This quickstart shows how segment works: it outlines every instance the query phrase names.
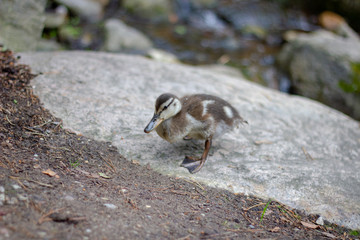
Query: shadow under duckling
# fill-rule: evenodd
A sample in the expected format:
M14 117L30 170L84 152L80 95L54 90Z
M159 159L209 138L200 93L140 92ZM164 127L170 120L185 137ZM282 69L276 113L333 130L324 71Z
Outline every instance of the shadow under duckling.
M196 139L205 140L205 148L201 158L197 158L185 156L181 166L187 168L190 173L196 173L202 168L206 160L212 144L212 139L217 137L223 134L237 126L241 123L248 123L239 114L237 110L226 101L218 97L205 94L198 94L190 95L179 98L173 94L169 93L164 93L157 98L155 105L155 111L152 118L144 130L145 133L149 133L155 129L158 135L167 141L173 143L182 140Z

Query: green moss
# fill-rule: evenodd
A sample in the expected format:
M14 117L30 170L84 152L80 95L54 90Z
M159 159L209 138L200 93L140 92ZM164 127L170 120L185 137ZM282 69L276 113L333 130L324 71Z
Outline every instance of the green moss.
M340 80L338 83L339 87L345 92L350 93L355 93L360 94L360 63L352 63L351 66L352 74L350 82L344 80Z
M349 232L350 235L355 236L359 236L360 235L359 231L355 230L353 230Z

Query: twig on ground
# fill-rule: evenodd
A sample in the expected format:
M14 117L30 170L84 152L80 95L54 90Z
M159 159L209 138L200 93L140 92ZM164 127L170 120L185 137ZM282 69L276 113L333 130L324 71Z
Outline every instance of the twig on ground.
M302 147L302 151L303 151L305 155L307 160L314 160L312 156L306 151L305 147Z
M192 179L192 180L183 179L185 180L185 181L194 185L198 187L204 191L205 191L204 187L199 183L196 181Z
M50 215L54 213L56 213L65 209L65 207L63 208L52 210L51 210L47 213L46 214L41 216L38 221L38 225L39 223L40 225L44 222L49 221L52 219L48 217L50 216Z
M242 209L245 211L251 210L253 208L267 204L265 203L258 203L260 204L256 204L250 207Z
M273 144L274 142L267 140L258 140L256 141L253 142L257 145L268 144Z
M58 149L65 150L71 152L71 150L65 147L55 147L48 145L46 146L52 149Z
M32 126L34 127L32 128L41 127L47 124L52 123L52 120L48 120L50 121L45 121L44 123L34 126Z
M103 158L99 152L99 154L100 158L111 168L113 172L116 172L116 169L110 159L108 162L104 157Z
M9 120L7 115L5 115L6 120L7 120L10 125L14 126L16 125Z
M19 177L9 176L10 178L16 181L17 181L18 184L21 185L22 188L26 190L27 190L27 188L24 184L20 182Z
M52 188L54 188L54 186L49 184L42 183L28 178L23 178L23 179L28 181L33 182L41 186Z

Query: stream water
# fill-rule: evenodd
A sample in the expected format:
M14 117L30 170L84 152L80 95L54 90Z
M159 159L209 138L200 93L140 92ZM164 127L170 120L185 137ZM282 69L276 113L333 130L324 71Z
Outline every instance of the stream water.
M240 70L246 78L272 88L291 93L291 85L287 77L276 69L276 56L284 42L282 36L286 30L311 31L318 28L315 18L295 9L284 9L276 1L242 0L226 0L220 1L216 8L200 8L192 5L188 0L176 0L173 20L166 24L156 24L126 15L124 12L113 12L110 17L120 17L128 24L146 33L153 41L156 47L175 54L179 60L185 63L194 65L213 64L217 63L229 65Z

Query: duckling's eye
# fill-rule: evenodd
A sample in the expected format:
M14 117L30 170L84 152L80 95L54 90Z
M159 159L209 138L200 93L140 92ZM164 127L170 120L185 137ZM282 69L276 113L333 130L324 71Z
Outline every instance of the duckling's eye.
M169 106L164 106L163 110L166 110L168 107Z

